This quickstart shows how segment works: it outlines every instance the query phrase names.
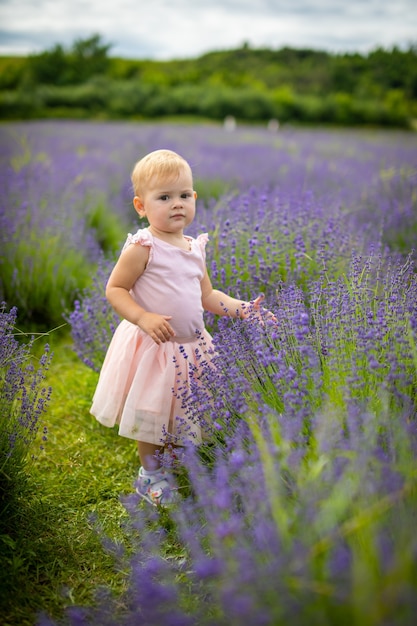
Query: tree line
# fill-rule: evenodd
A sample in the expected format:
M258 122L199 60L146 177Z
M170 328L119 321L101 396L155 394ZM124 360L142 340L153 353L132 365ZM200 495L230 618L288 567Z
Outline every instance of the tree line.
M109 56L111 45L104 42L97 33L86 39L76 40L68 49L58 44L43 52L25 57L0 58L0 118L5 119L56 117L149 119L182 116L223 120L227 115L248 122L262 122L273 118L285 123L331 123L345 125L373 125L411 127L417 116L417 46L411 45L405 50L394 47L389 50L378 48L366 54L354 53L337 54L309 49L282 48L275 50L265 48L255 49L246 44L237 49L210 52L194 59L177 59L166 61L122 59Z

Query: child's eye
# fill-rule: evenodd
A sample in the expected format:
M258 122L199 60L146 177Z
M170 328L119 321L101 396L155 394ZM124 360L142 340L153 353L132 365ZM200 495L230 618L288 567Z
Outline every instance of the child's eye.
M168 194L164 194L160 196L160 199L164 201L166 201L168 198L169 197Z
M188 192L186 192L182 194L181 197L183 198L187 198L191 197L191 194Z

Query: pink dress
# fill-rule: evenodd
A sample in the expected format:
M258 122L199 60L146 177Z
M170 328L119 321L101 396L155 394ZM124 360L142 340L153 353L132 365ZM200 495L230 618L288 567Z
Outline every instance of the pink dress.
M187 438L199 444L202 440L200 425L189 422L180 397L188 389L191 364L198 367L201 361L210 360L212 344L211 337L204 326L200 283L205 273L205 247L208 240L207 234L199 235L196 239L189 237L190 251L183 250L152 236L146 227L133 235L129 234L124 248L131 244L149 246L149 258L145 271L136 282L130 293L137 303L149 311L172 316L170 323L176 334L172 340L158 345L139 327L125 320L119 324L108 348L94 396L91 412L104 426L119 425L119 435L157 445L164 444L171 434L181 443Z

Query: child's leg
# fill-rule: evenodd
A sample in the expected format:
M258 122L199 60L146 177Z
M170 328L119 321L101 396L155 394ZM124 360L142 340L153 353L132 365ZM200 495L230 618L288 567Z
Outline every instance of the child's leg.
M141 464L144 469L148 471L155 471L161 467L161 463L159 459L160 454L162 454L163 446L159 446L145 442L138 441L138 452Z
M164 467L162 469L162 461L163 446L156 445L138 441L138 449L141 465L138 475L138 480L136 484L136 490L139 495L150 503L156 506L171 506L179 501L179 497L177 489L172 482L172 478Z

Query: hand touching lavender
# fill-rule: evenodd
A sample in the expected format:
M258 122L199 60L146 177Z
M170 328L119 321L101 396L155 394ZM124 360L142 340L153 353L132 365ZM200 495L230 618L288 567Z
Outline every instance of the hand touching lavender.
M249 302L249 306L244 308L242 311L242 319L257 319L262 325L265 321L270 322L277 323L277 319L274 314L267 309L261 306L265 298L265 294L261 293L253 300Z

